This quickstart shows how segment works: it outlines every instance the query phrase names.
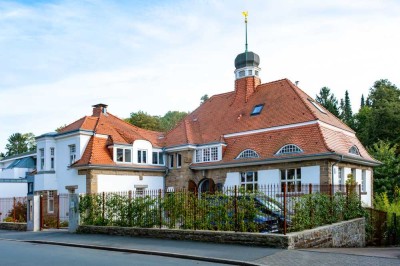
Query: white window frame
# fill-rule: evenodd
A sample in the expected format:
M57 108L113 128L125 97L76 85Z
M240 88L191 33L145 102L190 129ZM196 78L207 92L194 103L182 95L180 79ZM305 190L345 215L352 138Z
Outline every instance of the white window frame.
M253 158L259 158L259 157L258 153L251 149L246 149L242 151L236 158L236 159Z
M137 152L138 157L137 158L137 163L140 164L147 164L148 160L147 156L148 152L146 149L138 149ZM140 153L140 157L139 155Z
M113 160L117 163L132 163L132 149L130 148L116 147L115 150L115 160ZM122 157L120 161L118 155L118 150L122 150ZM130 154L130 160L127 160L127 152L131 153Z
M210 146L212 147L199 148L195 150L195 154L194 159L195 159L195 163L209 162L218 161L220 160L220 154L219 156L220 150L221 149L217 146Z
M168 159L168 165L170 169L173 169L174 167L174 154L170 154L168 157L169 161Z
M276 154L277 155L292 154L303 153L303 150L298 146L294 144L287 144L280 148Z
M182 166L182 155L179 153L177 153L176 156L176 164L177 168L181 168Z
M366 183L366 170L362 170L362 174L361 185L361 192L367 192Z
M71 166L75 161L76 163L76 145L74 144L68 145L69 147L69 160Z
M52 147L50 149L50 169L52 169L52 171L55 167L55 149L56 148Z
M286 192L289 193L296 193L301 192L302 187L301 186L301 168L289 168L287 169L282 169L281 168L280 173L281 191L284 192L283 189L283 184L287 183L286 184ZM294 170L294 174L293 179L289 179L289 173Z
M39 149L40 159L40 170L44 170L45 166L45 153L44 148L40 148L42 149Z
M353 145L349 150L349 154L355 155L357 156L361 156L358 148L356 145Z
M152 164L155 165L163 165L165 164L164 155L162 151L153 151L152 154Z
M50 213L54 213L54 191L48 191L47 198L47 212Z
M248 191L254 192L258 190L258 172L256 171L249 171L245 172L241 172L240 175L240 183L241 187ZM251 189L247 189L250 187L251 187Z

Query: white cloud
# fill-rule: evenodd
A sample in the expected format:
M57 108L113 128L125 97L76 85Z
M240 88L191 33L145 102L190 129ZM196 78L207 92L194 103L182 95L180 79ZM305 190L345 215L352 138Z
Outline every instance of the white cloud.
M260 55L263 82L284 78L300 81L299 86L313 98L322 86L329 86L338 98L344 97L344 91L348 89L355 112L362 93L366 96L375 79L386 78L400 86L400 79L397 72L399 59L400 38L398 34L400 4L396 1L361 0L353 1L214 1L203 1L170 1L158 3L147 2L139 4L129 1L123 3L104 1L61 1L31 5L12 3L0 3L0 99L1 111L0 152L5 145L8 136L15 132L33 132L37 135L53 130L57 127L91 113L91 105L101 102L108 104L110 112L124 118L131 112L142 110L155 115L161 115L170 110L190 111L198 107L201 95L221 93L234 89L234 57L244 50L244 26L240 11L249 10L249 48Z

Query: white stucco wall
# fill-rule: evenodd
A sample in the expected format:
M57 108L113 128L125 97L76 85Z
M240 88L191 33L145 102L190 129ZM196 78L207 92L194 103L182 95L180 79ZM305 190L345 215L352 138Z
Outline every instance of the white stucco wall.
M64 188L67 186L71 186L78 185L77 193L86 193L86 175L78 175L78 170L68 167L70 163L70 154L69 145L76 144L76 160L80 159L84 151L91 136L89 135L83 135L81 134L68 137L65 137L57 139L56 148L56 166L57 190L61 193L65 193L69 192Z
M19 197L25 197L27 196L27 192L28 186L27 188L27 183L0 183L0 198Z
M371 171L367 170L366 171L366 195L362 195L361 198L362 201L365 206L372 207L372 182L372 175Z
M26 172L30 172L34 169L24 168L15 168L11 169L6 169L0 172L0 178L14 179L15 178L25 178L26 174Z
M227 173L227 174L224 185L224 189L229 189L234 188L235 184L236 186L240 186L240 173L238 172L230 172L232 173Z
M140 180L139 176L129 175L98 175L97 178L98 192L111 192L128 191L130 190L135 191L135 186L145 187L146 190L155 190L164 189L164 177L160 176L143 176L143 180Z

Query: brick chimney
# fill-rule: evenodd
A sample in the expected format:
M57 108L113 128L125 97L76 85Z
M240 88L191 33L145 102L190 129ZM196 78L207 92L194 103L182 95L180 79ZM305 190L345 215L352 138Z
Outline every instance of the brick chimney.
M101 113L102 114L106 115L107 113L107 109L108 105L100 103L92 106L93 108L93 112L92 116L99 117Z

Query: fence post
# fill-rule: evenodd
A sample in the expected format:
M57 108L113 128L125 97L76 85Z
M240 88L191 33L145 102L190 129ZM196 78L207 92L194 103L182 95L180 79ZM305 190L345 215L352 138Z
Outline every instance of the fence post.
M397 218L396 213L391 214L393 215L393 242L390 244L395 245L397 244L397 229L398 231L397 222Z
M238 206L237 202L238 196L237 185L235 185L234 190L234 209L235 225L235 232L239 231L238 230Z
M57 194L57 229L61 228L60 227L60 196L61 195Z
M40 229L38 230L42 231L44 223L43 218L43 194L40 194L39 200L40 202L40 212L39 210L40 216Z
M286 196L287 198L286 192L287 188L286 190L286 183L284 183L283 186L283 209L284 215L283 213L284 217L284 234L285 236L287 232L287 228L286 213Z
M160 188L159 191L158 199L159 203L159 220L160 218L159 225L160 230L162 227L162 204L161 206L162 192Z
M332 191L333 187L332 184L329 184L329 189L330 205L330 213L332 218L333 212L333 199L332 195L333 195Z
M313 227L313 208L310 208L310 221L311 221L310 225L310 229L314 228ZM309 192L310 198L309 196L310 201L310 205L311 207L312 199L312 185L313 184L309 183Z
M13 201L13 221L15 224L16 220L16 199L14 196Z
M128 207L128 215L129 219L128 217L129 226L132 226L132 190L129 190L128 193L129 206Z
M103 190L102 195L102 221L104 225L105 217L105 193Z
M193 219L194 230L198 229L197 228L197 203L198 199L197 186L195 189L194 200L193 204L194 212L194 221Z

